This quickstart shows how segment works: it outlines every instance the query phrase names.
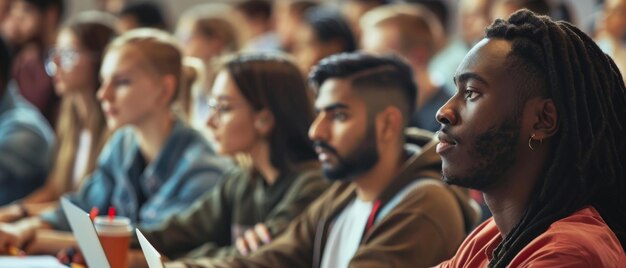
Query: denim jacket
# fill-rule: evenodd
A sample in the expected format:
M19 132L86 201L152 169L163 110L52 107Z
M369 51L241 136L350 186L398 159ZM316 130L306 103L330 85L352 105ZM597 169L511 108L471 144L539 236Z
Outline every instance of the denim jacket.
M131 171L139 155L139 146L135 135L130 127L119 129L111 138L100 155L98 161L98 166L77 192L67 195L73 202L86 211L90 211L93 207L97 207L101 214L106 214L110 206L115 207L117 215L129 217L132 223L143 228L149 229L188 207L198 198L213 187L222 177L223 172L229 165L227 161L215 155L204 137L194 130L184 125L181 121L177 121L169 137L155 160L148 164L140 175L139 182L146 200L144 204L140 207L135 187L131 181ZM42 219L59 230L69 230L69 225L61 209L42 214Z
M36 108L22 98L19 94L15 83L9 83L4 96L0 96L0 206L23 197L43 185L51 164L51 159L54 149L54 134L49 124Z

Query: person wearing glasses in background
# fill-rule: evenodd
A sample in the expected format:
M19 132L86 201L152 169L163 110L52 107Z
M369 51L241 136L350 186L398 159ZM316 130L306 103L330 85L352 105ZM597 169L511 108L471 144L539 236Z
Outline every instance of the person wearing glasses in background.
M4 205L25 196L43 184L44 178L49 168L54 145L54 134L49 124L36 108L25 100L20 94L16 82L10 82L10 69L12 56L6 43L0 38L0 96L0 205Z
M57 144L52 168L47 177L46 184L16 203L0 208L0 222L11 222L24 217L38 215L40 211L53 206L62 194L77 188L81 183L83 178L94 170L97 157L109 135L103 112L97 100L96 93L100 85L98 77L105 47L115 36L113 25L115 18L104 13L93 11L80 14L66 24L61 30L56 43L56 47L50 51L46 67L49 75L53 77L56 92L62 99L61 110L56 130L57 134ZM41 175L43 180L47 175Z
M14 0L10 5L7 17L2 23L0 30L2 35L14 51L15 57L12 63L11 76L15 81L22 96L33 105L38 108L51 125L55 126L60 106L60 99L55 93L53 81L45 72L44 63L47 51L53 46L67 6L65 0Z
M84 210L88 211L95 207L104 215L111 206L116 209L117 215L128 217L136 227L151 228L186 208L218 182L228 165L214 153L204 137L174 116L171 106L176 99L183 73L181 53L173 37L163 31L152 29L139 29L127 33L113 40L106 50L100 73L102 83L97 93L109 128L118 129L111 137L99 155L95 169L75 193L69 194L68 198ZM6 252L8 246L21 247L32 253L55 253L62 248L74 243L71 239L53 242L40 236L39 230L51 230L69 231L70 227L61 209L57 209L35 217L26 218L11 224L0 225L0 253Z

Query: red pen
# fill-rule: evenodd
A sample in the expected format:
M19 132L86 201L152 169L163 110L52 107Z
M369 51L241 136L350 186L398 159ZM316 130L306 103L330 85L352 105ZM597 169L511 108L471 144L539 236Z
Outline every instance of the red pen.
M115 207L111 207L113 206L109 207L108 212L108 217L109 221L113 221L116 212L115 211Z
M99 212L98 208L94 206L90 211L89 216L92 221L94 221L95 217L97 217L97 216Z

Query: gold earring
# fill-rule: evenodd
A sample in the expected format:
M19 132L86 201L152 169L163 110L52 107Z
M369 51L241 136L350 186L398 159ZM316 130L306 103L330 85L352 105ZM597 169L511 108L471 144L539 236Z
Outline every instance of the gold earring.
M529 139L528 142L528 146L533 152L535 149L536 148L532 146L532 142L535 138L535 133L533 133ZM539 140L539 145L541 145L543 140L541 137Z

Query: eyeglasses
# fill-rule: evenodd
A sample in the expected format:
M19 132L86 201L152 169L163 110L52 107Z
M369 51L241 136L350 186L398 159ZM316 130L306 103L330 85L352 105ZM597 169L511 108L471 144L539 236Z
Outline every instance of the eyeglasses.
M54 76L56 73L59 66L63 71L69 71L77 65L81 52L81 51L77 49L67 48L62 49L60 48L53 48L49 50L45 63L45 67L46 73L50 76ZM57 65L54 59L58 57L60 66Z
M236 107L244 103L243 102L221 101L215 98L209 98L207 102L208 111L207 112L207 120L211 120L214 115L216 120L219 123L221 123L222 118L227 114L231 112Z

